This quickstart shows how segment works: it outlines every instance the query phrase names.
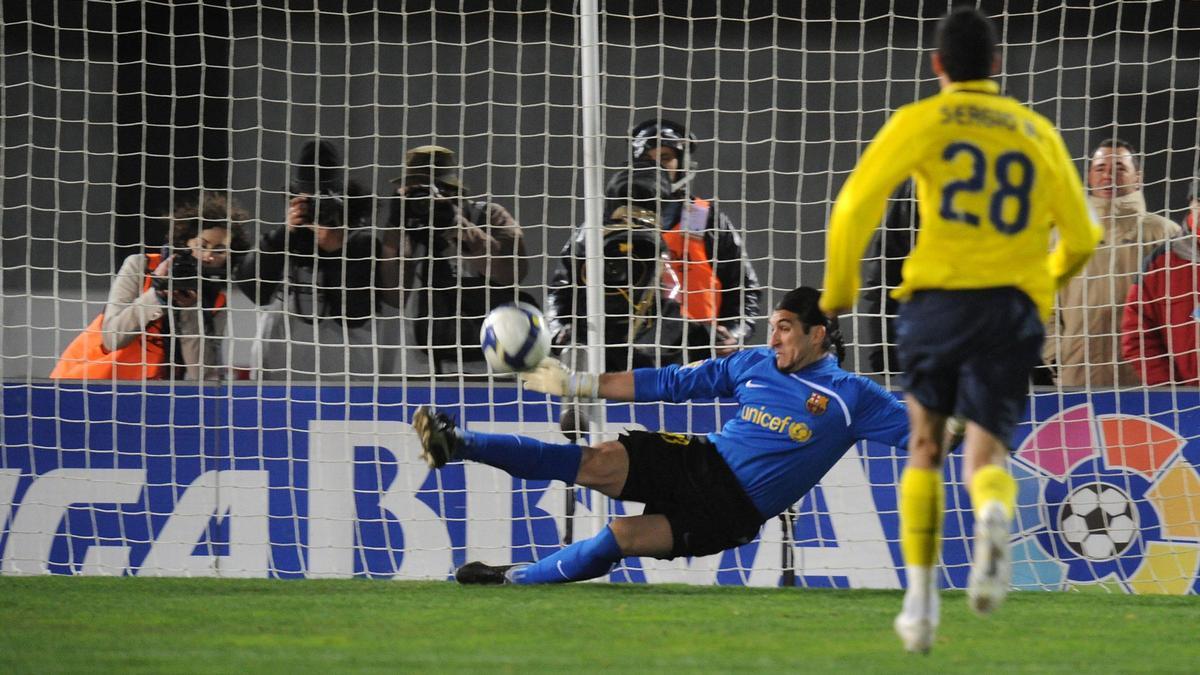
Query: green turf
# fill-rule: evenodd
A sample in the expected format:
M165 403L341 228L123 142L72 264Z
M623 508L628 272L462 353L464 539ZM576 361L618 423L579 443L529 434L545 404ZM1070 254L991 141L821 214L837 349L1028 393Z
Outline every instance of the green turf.
M944 593L942 628L929 656L904 654L889 627L900 602L900 592L702 587L670 585L587 584L525 588L477 588L430 582L0 577L0 672L159 672L534 671L744 671L961 672L1195 672L1200 666L1200 598L1066 593L1015 593L997 615L984 619L969 614L962 593Z

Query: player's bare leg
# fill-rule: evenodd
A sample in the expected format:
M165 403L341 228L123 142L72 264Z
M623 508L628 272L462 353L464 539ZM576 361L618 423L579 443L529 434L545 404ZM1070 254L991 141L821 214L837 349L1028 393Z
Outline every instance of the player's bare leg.
M975 516L975 539L967 594L969 606L978 614L990 614L1004 601L1011 582L1011 523L1016 497L1016 484L1006 467L1008 449L1006 444L985 429L973 423L967 424L965 446L965 478L968 484Z
M926 408L910 395L906 398L910 423L910 438L907 464L901 477L900 495L901 546L904 557L908 585L902 610L894 620L894 628L908 651L924 653L930 649L940 620L940 606L937 583L937 562L944 505L941 467L946 416Z

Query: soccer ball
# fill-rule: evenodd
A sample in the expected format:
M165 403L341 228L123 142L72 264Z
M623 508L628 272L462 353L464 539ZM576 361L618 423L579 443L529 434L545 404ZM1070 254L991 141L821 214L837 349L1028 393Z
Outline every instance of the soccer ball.
M1107 560L1117 557L1131 546L1138 529L1136 509L1128 495L1115 486L1104 483L1092 483L1077 488L1063 505L1060 514L1060 530L1066 543L1076 554L1091 560Z
M535 307L526 303L517 302L498 306L485 317L481 331L481 347L485 358L493 371L501 373L528 371L534 369L550 352L550 336L542 313Z

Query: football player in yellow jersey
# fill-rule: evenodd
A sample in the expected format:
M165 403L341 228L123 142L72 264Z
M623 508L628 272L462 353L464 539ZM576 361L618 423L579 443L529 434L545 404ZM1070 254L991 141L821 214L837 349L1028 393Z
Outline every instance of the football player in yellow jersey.
M909 651L928 651L939 620L936 568L943 516L942 439L948 418L965 419L965 475L975 515L975 538L967 599L974 610L986 614L1002 603L1010 583L1009 536L1017 485L1006 469L1009 442L1026 400L1030 372L1037 365L1055 290L1084 265L1102 236L1086 205L1083 186L1059 133L1048 120L1002 94L990 75L1000 72L996 33L991 21L972 7L958 7L940 21L931 65L942 86L939 94L900 108L877 134L837 197L830 222L822 310L832 316L849 309L859 289L859 261L892 190L910 175L915 177L921 226L915 248L903 267L903 283L893 294L901 303L895 329L911 428L908 462L900 481L901 548L905 559L908 589L894 627ZM1058 228L1057 245L1050 251L1051 228Z

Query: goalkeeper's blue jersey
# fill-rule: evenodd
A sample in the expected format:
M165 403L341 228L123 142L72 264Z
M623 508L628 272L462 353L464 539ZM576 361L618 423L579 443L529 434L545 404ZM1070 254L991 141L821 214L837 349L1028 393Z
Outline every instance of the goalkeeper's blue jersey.
M776 367L773 349L763 347L739 351L729 356L688 365L634 370L635 400L680 402L697 398L735 397L740 406L735 416L718 431L708 435L764 518L781 513L811 489L857 440L868 439L900 447L907 445L908 425L905 406L887 391L869 379L843 371L831 355L794 373L783 373Z

